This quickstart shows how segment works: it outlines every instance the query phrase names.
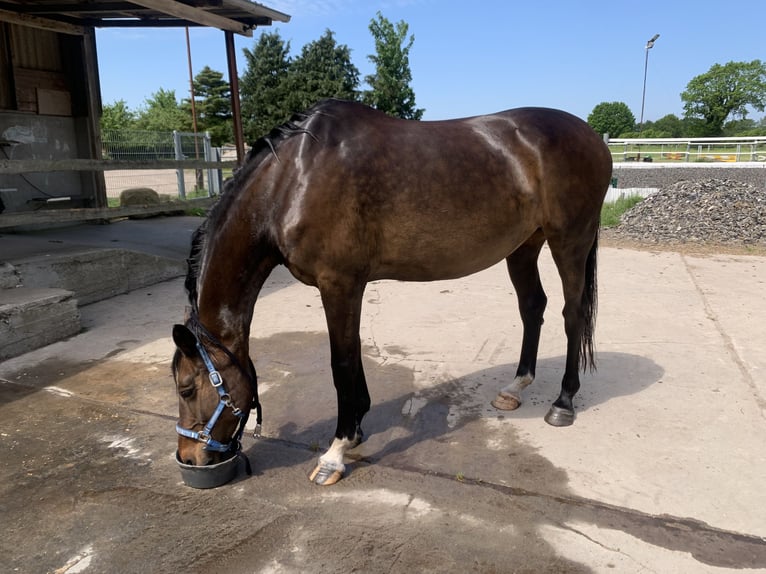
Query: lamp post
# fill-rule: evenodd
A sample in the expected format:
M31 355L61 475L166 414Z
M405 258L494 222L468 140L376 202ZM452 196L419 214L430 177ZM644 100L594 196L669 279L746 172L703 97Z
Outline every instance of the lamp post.
M641 113L639 127L639 135L641 132L643 127L644 107L645 102L646 82L647 77L648 61L649 51L654 45L655 41L659 38L660 34L655 34L647 43L645 47L645 64L643 85L642 98Z

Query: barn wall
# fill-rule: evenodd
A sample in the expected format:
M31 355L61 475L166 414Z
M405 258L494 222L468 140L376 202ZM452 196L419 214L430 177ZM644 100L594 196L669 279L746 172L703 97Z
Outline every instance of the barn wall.
M0 112L0 157L12 159L66 159L78 157L76 121L73 117L46 116L20 113ZM0 175L0 196L5 206L5 212L25 211L56 206L59 202L46 202L49 198L82 196L82 184L80 175L76 172L53 172L49 173L31 173L20 175Z
M94 107L89 100L90 92L82 86L88 86L88 64L85 59L87 37L74 36L7 23L0 22L0 135L0 159L56 159L91 158L95 156L91 123ZM49 208L92 206L99 187L92 174L72 172L54 172L17 175L0 174L0 199L5 213ZM60 201L68 196L70 201Z

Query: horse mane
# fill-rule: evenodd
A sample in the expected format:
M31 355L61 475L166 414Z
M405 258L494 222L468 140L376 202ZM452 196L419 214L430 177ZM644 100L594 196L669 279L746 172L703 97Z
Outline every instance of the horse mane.
M209 236L217 227L217 223L228 210L234 200L245 187L244 183L248 181L251 175L267 157L273 156L279 161L279 148L283 142L296 135L307 135L316 141L317 137L305 126L315 115L326 115L325 106L336 100L329 99L320 101L306 111L294 113L288 121L272 129L267 135L260 138L253 144L242 165L224 184L223 190L218 200L212 207L206 218L192 235L190 254L187 260L187 272L184 284L193 316L197 315L197 287L199 267Z

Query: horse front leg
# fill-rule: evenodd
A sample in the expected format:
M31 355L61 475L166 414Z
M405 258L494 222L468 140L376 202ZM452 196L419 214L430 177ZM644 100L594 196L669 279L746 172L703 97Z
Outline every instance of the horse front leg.
M346 451L358 445L362 439L361 421L370 407L370 400L361 360L361 347L359 334L362 299L365 284L346 284L336 281L320 283L320 291L327 321L331 350L331 365L334 385L337 393L338 417L334 438L328 450L320 456L317 465L309 475L309 479L318 485L332 485L339 481L345 473L344 458Z
M522 402L522 391L534 381L538 351L544 312L547 304L547 298L540 280L537 262L539 254L545 239L541 231L538 231L506 259L509 274L517 295L519 310L523 325L523 337L519 361L515 377L512 382L502 388L491 404L499 410L516 410Z

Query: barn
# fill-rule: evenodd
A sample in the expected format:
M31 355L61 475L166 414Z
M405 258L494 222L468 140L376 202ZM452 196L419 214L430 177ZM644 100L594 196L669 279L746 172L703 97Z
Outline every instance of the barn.
M244 147L240 120L234 34L252 36L254 28L289 21L290 16L249 0L143 0L139 1L59 0L0 0L0 228L103 218L107 205L104 173L110 162L103 161L99 124L101 106L96 35L96 28L117 27L212 27L223 31L221 49L226 50L238 160L242 160Z

